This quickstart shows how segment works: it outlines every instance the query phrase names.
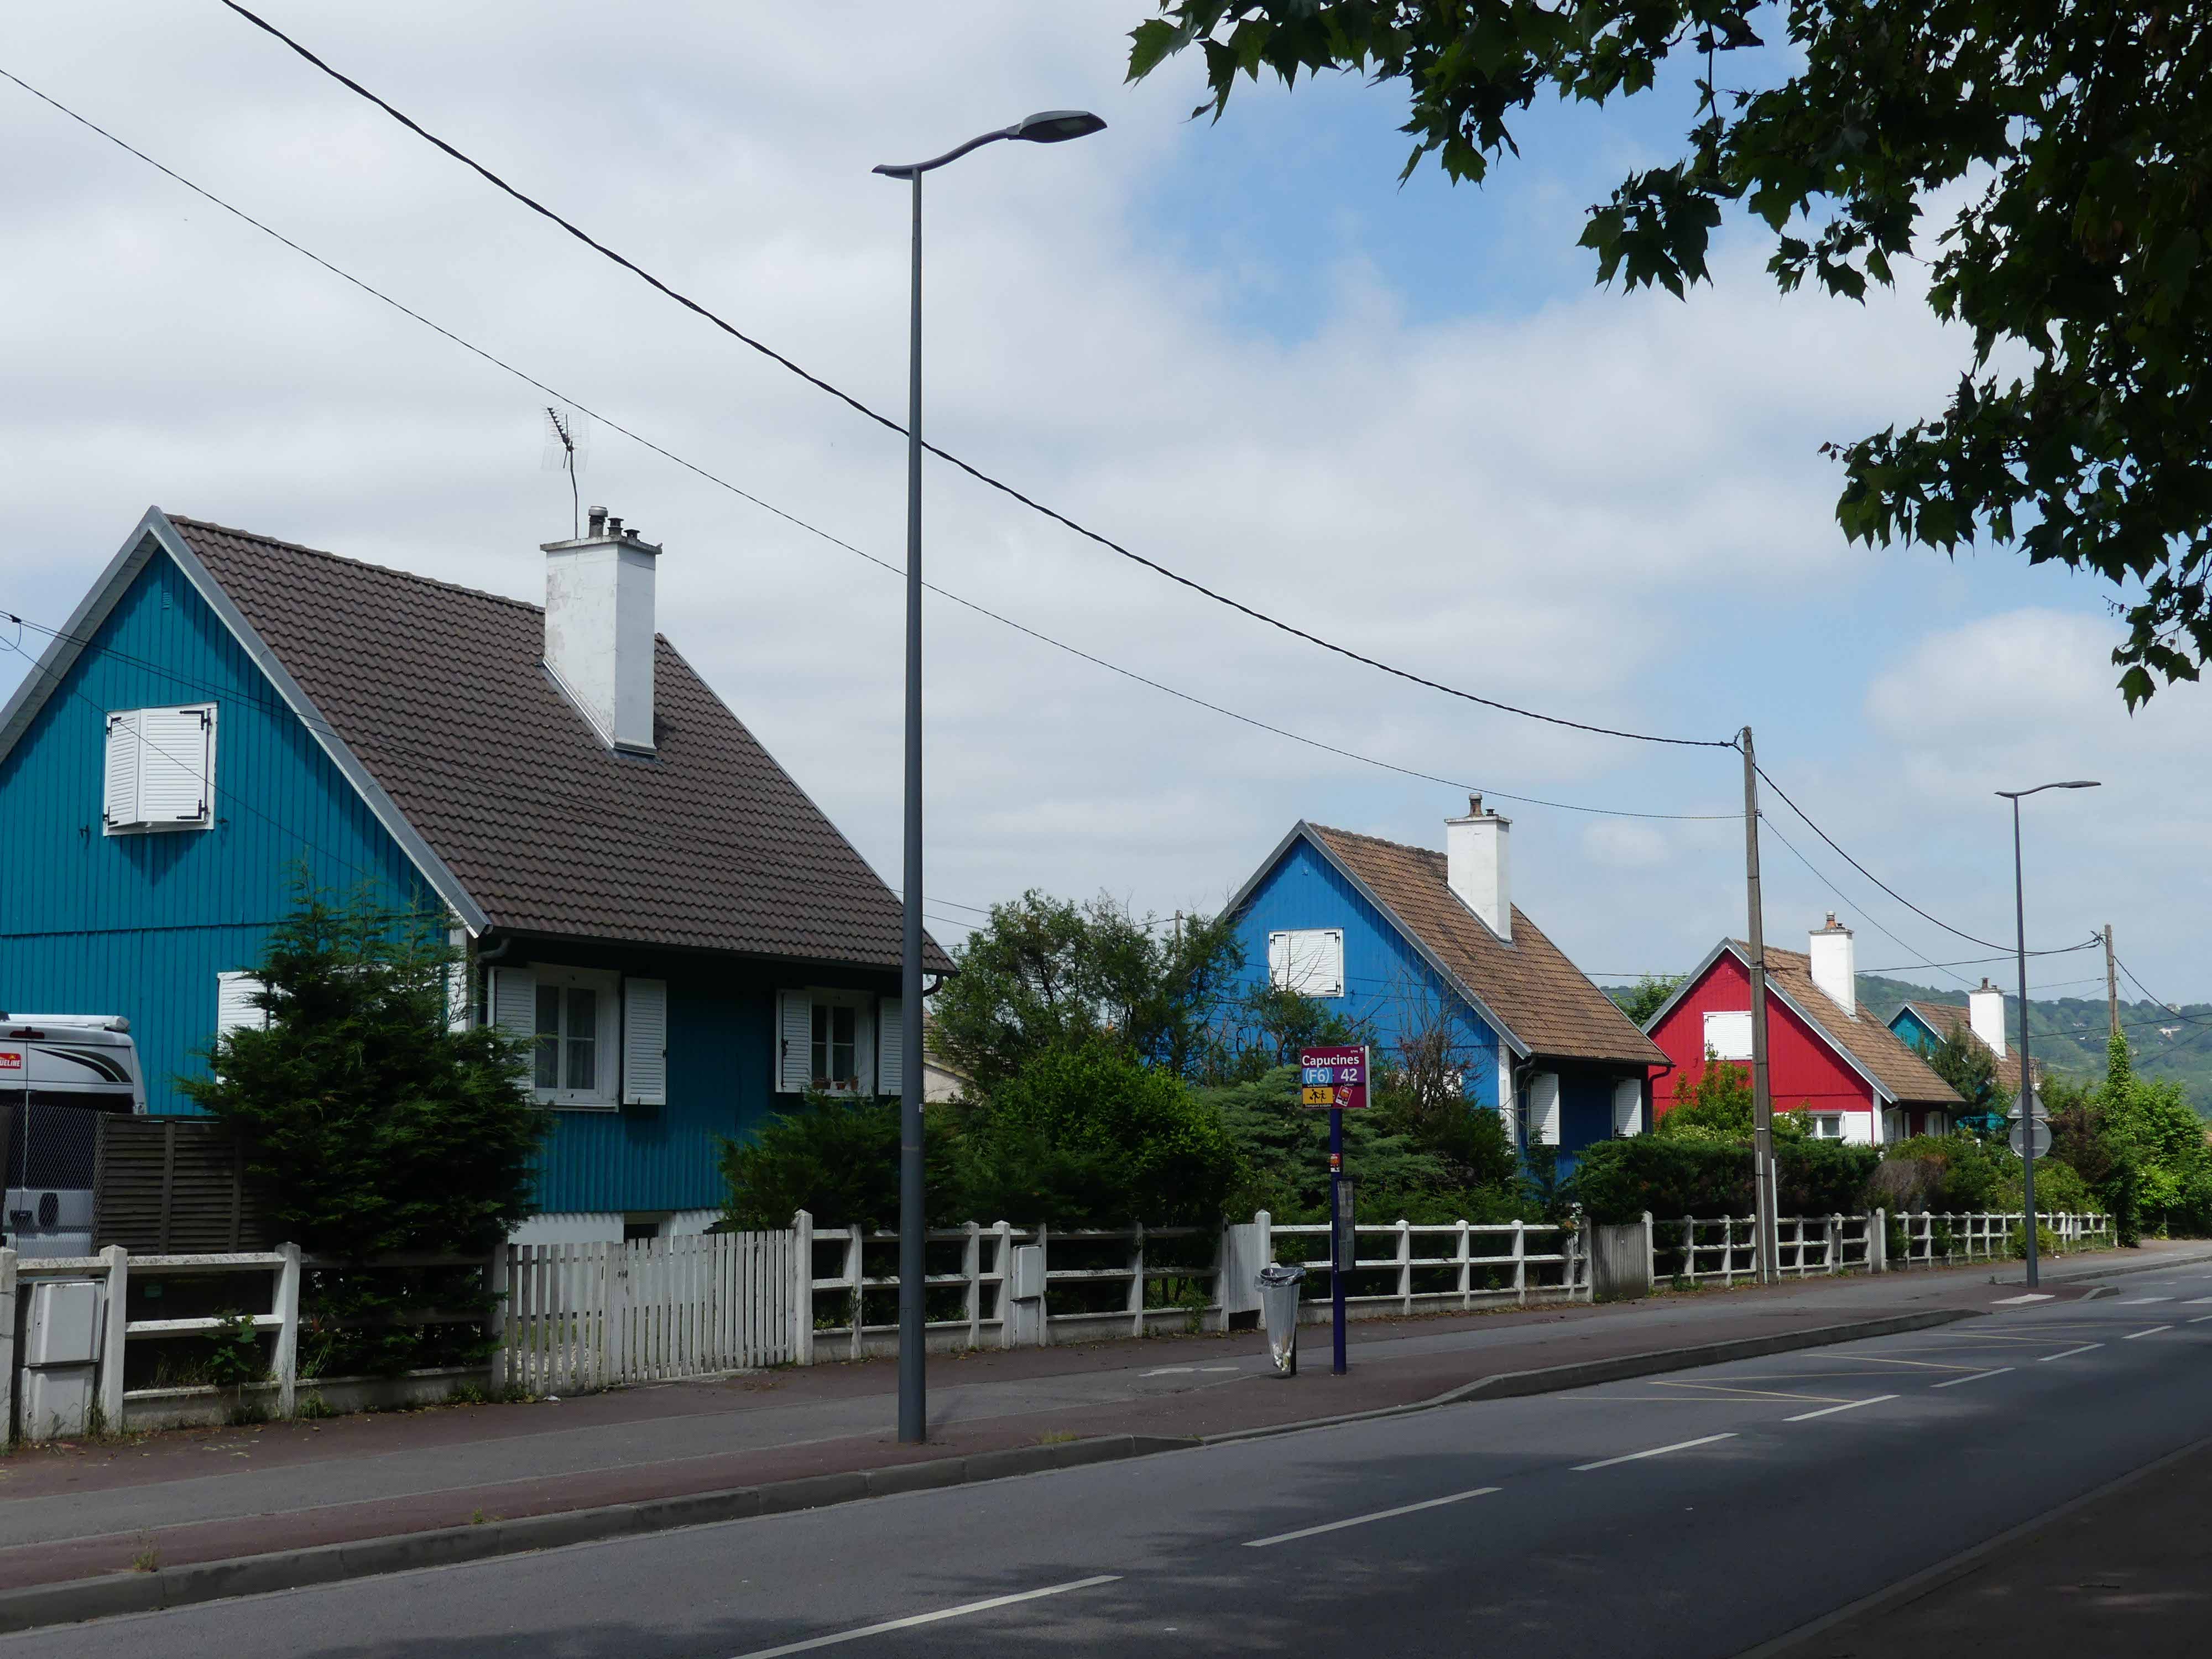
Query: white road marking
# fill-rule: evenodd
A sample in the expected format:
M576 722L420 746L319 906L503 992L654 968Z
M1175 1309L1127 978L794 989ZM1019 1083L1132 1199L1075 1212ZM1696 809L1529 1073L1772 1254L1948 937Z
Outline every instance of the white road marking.
M2092 1342L2055 1353L2040 1357L2039 1363L2047 1363L2096 1349L2105 1346L2102 1342Z
M2173 1297L2170 1296L2153 1296L2136 1298L2115 1304L2118 1306L2141 1306L2172 1301Z
M2032 1292L2008 1297L1997 1299L1992 1305L2005 1306L2031 1304L2052 1299L2055 1293Z
M1896 1395L1887 1395L1861 1400L1796 1415L1784 1419L1788 1422L1801 1422L1896 1399Z
M1192 1374L1196 1368L1189 1366L1167 1366L1140 1372L1140 1379L1170 1375Z
M1958 1386L1988 1377L2008 1373L2013 1370L2014 1367L2008 1366L1978 1372L1972 1375L1955 1378L1932 1385L1936 1389Z
M1202 1366L1198 1368L1200 1371L1209 1374L1217 1373L1232 1373L1240 1371L1243 1368L1234 1365Z
M2209 1320L2212 1320L2212 1314L2191 1318L2184 1322L2189 1323L2205 1322Z
M1709 1436L1573 1467L1572 1472L1586 1472L1693 1448L1737 1437L1733 1431Z
M2185 1305L2212 1305L2212 1297L2190 1299Z
M1373 1522L1439 1507L1495 1492L1501 1489L1495 1486L1485 1486L1427 1500L1244 1542L1243 1547L1264 1547L1313 1536Z
M737 1656L737 1659L775 1659L871 1636L919 1626L1117 1581L1121 1575L1099 1575L1029 1591L998 1596L936 1611L882 1622L846 1632L807 1639Z
M2127 1334L2120 1340L2135 1340L2152 1334L2172 1330L2174 1327L2171 1323Z

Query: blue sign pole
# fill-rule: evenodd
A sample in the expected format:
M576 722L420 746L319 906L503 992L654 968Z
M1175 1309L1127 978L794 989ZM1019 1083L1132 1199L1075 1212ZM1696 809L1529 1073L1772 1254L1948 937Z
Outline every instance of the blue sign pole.
M1343 1177L1343 1111L1334 1107L1330 1112L1330 1223L1332 1261L1331 1285L1334 1374L1340 1376L1346 1373L1346 1278L1353 1265L1350 1258L1357 1253L1345 1249L1340 1208Z

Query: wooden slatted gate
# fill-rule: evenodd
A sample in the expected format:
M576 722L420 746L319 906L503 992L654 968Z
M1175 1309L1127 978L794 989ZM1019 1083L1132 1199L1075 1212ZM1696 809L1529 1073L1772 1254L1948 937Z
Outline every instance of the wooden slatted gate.
M541 1395L785 1364L794 1357L793 1268L795 1235L783 1231L710 1234L629 1243L512 1245L506 1249L501 1352L504 1384Z

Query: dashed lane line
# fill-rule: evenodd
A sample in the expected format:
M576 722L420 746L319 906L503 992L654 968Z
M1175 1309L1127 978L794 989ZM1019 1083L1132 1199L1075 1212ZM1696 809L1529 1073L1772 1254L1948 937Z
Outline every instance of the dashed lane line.
M2120 1340L2131 1340L2176 1328L2171 1323L2129 1333Z
M2208 1315L2191 1318L2184 1322L2191 1323L2205 1322L2209 1320L2212 1320L2212 1315Z
M1496 1492L1502 1489L1496 1486L1485 1486L1434 1498L1247 1541L1243 1547L1253 1548L1266 1547L1389 1518L1437 1508Z
M1719 1384L1679 1382L1650 1381L1648 1387L1695 1390L1716 1394L1731 1398L1754 1398L1808 1401L1833 1401L1839 1397L1740 1388Z
M1702 1446L1738 1437L1731 1431L1572 1467L1571 1472L1587 1472Z
M869 1637L920 1626L1119 1581L1121 1575L1098 1575L1036 1589L998 1596L839 1632L749 1652L736 1659L775 1659Z
M2074 1356L2102 1347L2105 1344L2099 1342L2092 1342L2055 1353L2042 1356L2039 1363L2046 1363Z
M2033 1304L2054 1299L2054 1293L2032 1292L1994 1300L1992 1306L2013 1306Z
M2172 1301L2174 1297L2171 1296L2152 1296L2135 1298L2116 1304L2116 1306L2128 1307L2148 1305Z
M1894 1395L1885 1395L1851 1401L1816 1411L1802 1413L1784 1419L1788 1422L1802 1422L1893 1400L1899 1397Z
M1989 1377L2008 1373L2014 1370L2014 1367L2007 1366L1978 1372L1969 1376L1957 1377L1931 1385L1933 1389L1948 1389L1972 1382Z

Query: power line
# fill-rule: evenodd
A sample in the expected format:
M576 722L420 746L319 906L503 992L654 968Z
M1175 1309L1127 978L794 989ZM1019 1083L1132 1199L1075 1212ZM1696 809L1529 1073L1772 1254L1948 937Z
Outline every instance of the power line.
M1889 930L1869 913L1846 897L1835 884L1776 829L1771 819L1762 815L1761 827L1764 833L1771 835L1796 858L1839 902L1907 952L1917 956L1911 945ZM1920 965L1948 972L1939 964L1921 957ZM1967 981L1954 972L1950 975L1963 985Z
M712 484L894 575L903 576L903 568L783 509L546 384L334 264L166 165L3 68L0 76L214 205L230 214L342 280L540 392L549 395ZM924 581L931 592L1015 631L1135 683L1258 730L1314 749L1416 779L1508 801L1592 815L1665 821L1718 821L1738 818L1740 814L1663 813L1607 808L1527 796L1425 772L1310 737L1217 703L1077 647L936 584Z
M925 439L921 447L996 491L1119 556L1214 602L1305 642L1407 682L1495 710L1563 727L1641 742L1682 747L1732 748L1734 739L1698 739L1645 733L1605 726L1525 708L1453 686L1354 650L1238 600L1086 526ZM683 293L425 128L364 85L342 72L292 37L234 0L221 0L228 8L514 200L715 327L890 432L905 436L906 427L741 330L696 300Z
M2000 942L1988 940L1954 927L1913 903L1872 873L1806 814L1762 767L1756 767L1759 775L1801 820L1859 872L1885 893L1942 931L1992 950L2002 951L2008 948Z

